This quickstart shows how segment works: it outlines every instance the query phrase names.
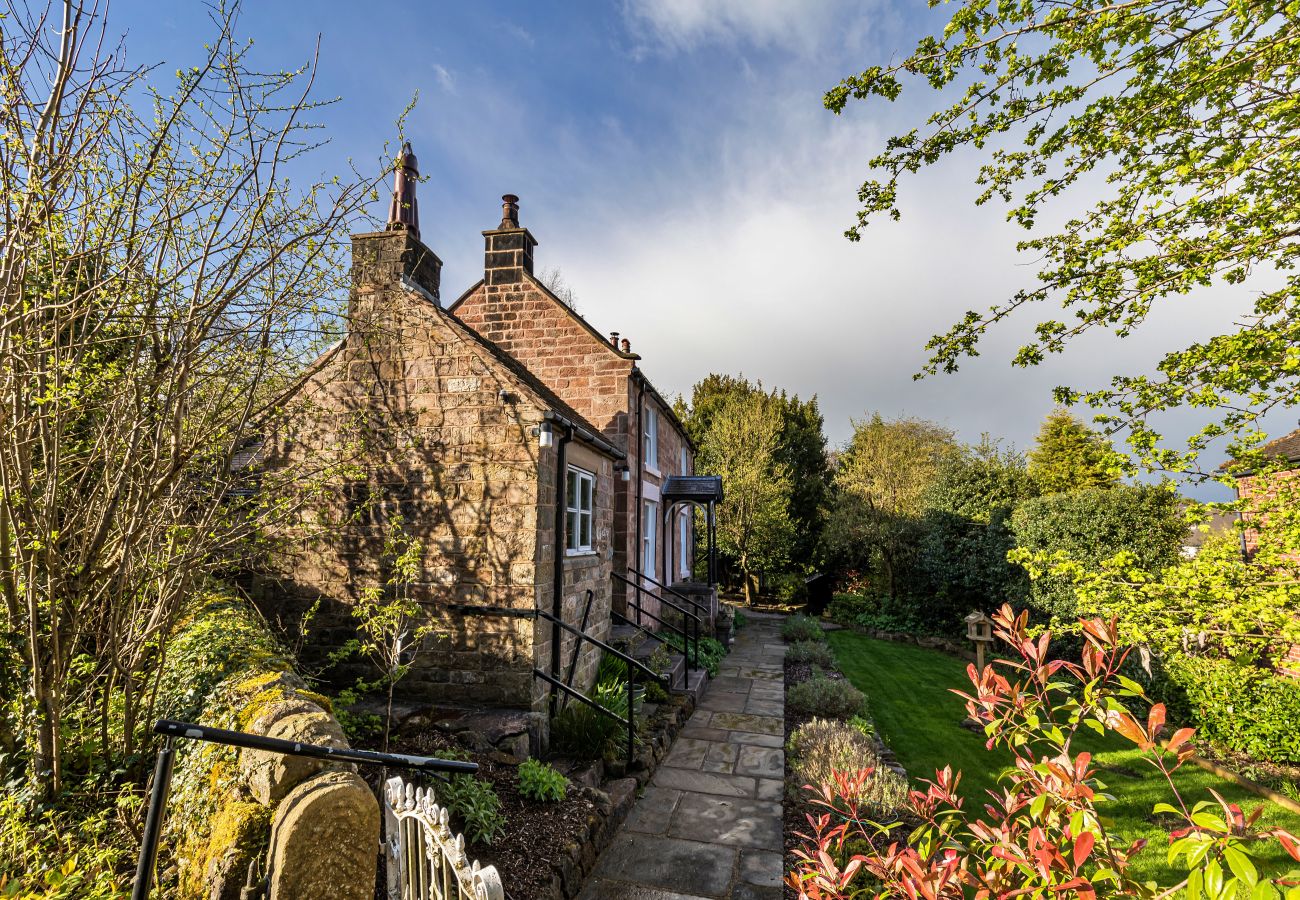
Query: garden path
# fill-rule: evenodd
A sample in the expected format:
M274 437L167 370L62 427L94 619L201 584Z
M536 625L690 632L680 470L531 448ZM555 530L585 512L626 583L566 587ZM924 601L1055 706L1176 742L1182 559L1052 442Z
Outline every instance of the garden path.
M783 857L782 810L784 764L784 647L778 630L783 617L746 612L747 621L706 694L609 847L602 854L579 900L779 900L782 896Z

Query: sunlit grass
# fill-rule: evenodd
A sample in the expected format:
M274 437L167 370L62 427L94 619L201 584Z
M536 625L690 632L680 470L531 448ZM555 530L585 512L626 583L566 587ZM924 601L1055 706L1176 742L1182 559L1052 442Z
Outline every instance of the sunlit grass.
M962 773L962 792L969 802L984 799L986 791L997 787L997 774L1011 763L1010 754L999 748L987 750L983 736L958 725L965 717L964 702L950 691L970 688L965 663L945 654L913 645L880 641L844 629L828 635L844 674L867 695L871 713L884 741L891 747L911 779L932 778L936 770L948 764ZM1145 837L1150 844L1134 861L1134 872L1140 879L1175 885L1182 878L1166 865L1167 832L1154 823L1151 810L1158 801L1173 802L1168 783L1134 746L1113 734L1102 740L1089 732L1081 749L1092 751L1099 776L1115 799L1100 810L1112 819L1111 831L1125 843ZM1189 763L1175 774L1175 783L1187 803L1210 798L1210 788L1248 811L1262 804L1266 806L1259 826L1280 826L1300 833L1299 816ZM1295 865L1279 846L1257 858L1261 870L1282 873Z

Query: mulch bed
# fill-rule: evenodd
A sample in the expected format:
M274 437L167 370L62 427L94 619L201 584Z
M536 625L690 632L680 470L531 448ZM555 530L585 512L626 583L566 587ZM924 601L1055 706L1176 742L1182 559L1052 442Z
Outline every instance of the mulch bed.
M494 846L471 845L467 850L471 858L496 867L506 888L506 900L543 900L552 896L553 867L548 864L567 858L569 845L586 839L590 819L595 813L595 805L572 783L565 799L557 803L534 803L520 796L517 789L516 766L494 758L491 753L468 753L469 758L480 765L478 776L492 783L501 801L501 811L509 824ZM432 729L396 735L389 746L392 752L416 755L437 756L439 750L454 749L466 752L451 736ZM378 886L375 898L381 900L386 896ZM371 776L372 786L377 786L378 773ZM377 883L386 884L382 870Z
M797 833L809 834L810 828L806 816L814 808L802 798L804 792L794 785L794 777L788 752L785 757L785 771L786 793L783 804L783 838L785 857L784 869L788 873L793 869L795 862L794 850L804 843ZM784 736L787 747L794 731L814 717L795 713L789 708L788 697L789 688L812 677L812 666L807 663L794 663L786 661L785 666L785 685L787 696L784 714L785 732ZM797 900L799 894L786 884L783 895L789 900Z

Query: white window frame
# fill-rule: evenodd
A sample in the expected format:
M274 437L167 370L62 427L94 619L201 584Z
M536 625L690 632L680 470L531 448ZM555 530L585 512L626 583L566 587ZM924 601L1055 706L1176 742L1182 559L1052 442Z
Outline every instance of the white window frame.
M685 580L691 575L689 563L691 526L693 517L693 507L687 504L679 512L679 532L678 571L680 579Z
M659 415L657 409L648 406L645 410L644 436L643 443L644 468L653 474L659 475L658 460L658 451L659 447L658 434Z
M658 578L658 523L659 501L646 499L643 503L642 518L642 572L650 577Z
M565 498L566 504L565 527L565 551L568 556L586 555L594 553L594 502L596 489L595 474L575 466L569 466L566 475ZM587 542L582 541L582 527L585 522ZM576 486L576 490L570 491L571 484ZM583 489L585 485L586 489L585 497Z

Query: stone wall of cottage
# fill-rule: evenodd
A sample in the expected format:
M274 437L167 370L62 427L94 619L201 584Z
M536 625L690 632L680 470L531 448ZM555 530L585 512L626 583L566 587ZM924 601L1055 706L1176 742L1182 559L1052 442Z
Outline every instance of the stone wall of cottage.
M435 629L398 692L424 700L540 709L544 701L544 688L530 675L537 653L549 652L549 625L527 618L471 616L450 609L454 603L530 610L550 601L549 571L538 563L546 557L553 506L554 451L541 448L533 431L544 415L536 400L466 331L436 307L437 259L408 233L397 231L354 238L354 277L349 338L326 360L295 401L295 425L268 448L270 471L287 462L311 463L322 482L305 492L300 526L281 540L273 578L263 582L259 593L271 616L291 624L314 603L319 604L308 635L308 649L320 656L355 634L354 604L363 590L384 581L384 537L396 516L424 546L424 561L410 594L426 606ZM333 671L341 682L374 670L358 659Z
M459 299L451 308L456 317L520 361L556 394L600 428L613 444L626 452L632 479L614 484L613 571L626 575L628 565L642 566L642 548L638 542L637 476L642 477L642 501L655 498L664 478L681 472L680 449L687 442L668 411L633 376L637 356L592 330L532 276L534 240L526 228L505 228L485 232L485 281ZM642 438L636 418L639 397L644 407L659 409L659 441L657 466L644 467ZM666 571L670 537L676 546L678 530L674 521L660 535L656 577L669 583L677 578L676 562ZM619 581L613 585L614 608L621 611L627 608L626 588ZM657 605L648 600L651 613L658 613Z
M603 641L609 637L611 621L611 571L613 556L614 471L611 458L574 442L566 447L566 467L576 467L596 476L593 503L593 547L590 552L573 554L562 550L563 582L561 612L564 621L578 628L586 618L586 632ZM561 629L559 668L551 669L551 633L549 628L538 628L537 666L548 673L555 671L567 682L573 672L572 685L585 691L594 681L602 652L588 642L582 642L575 662L574 651L578 638ZM546 589L539 592L539 603L550 612L554 567L553 549L556 532L552 514L539 526L537 570L539 581L545 583ZM553 459L540 473L541 489L545 497L555 497L556 469ZM591 606L587 605L587 591L591 593Z

